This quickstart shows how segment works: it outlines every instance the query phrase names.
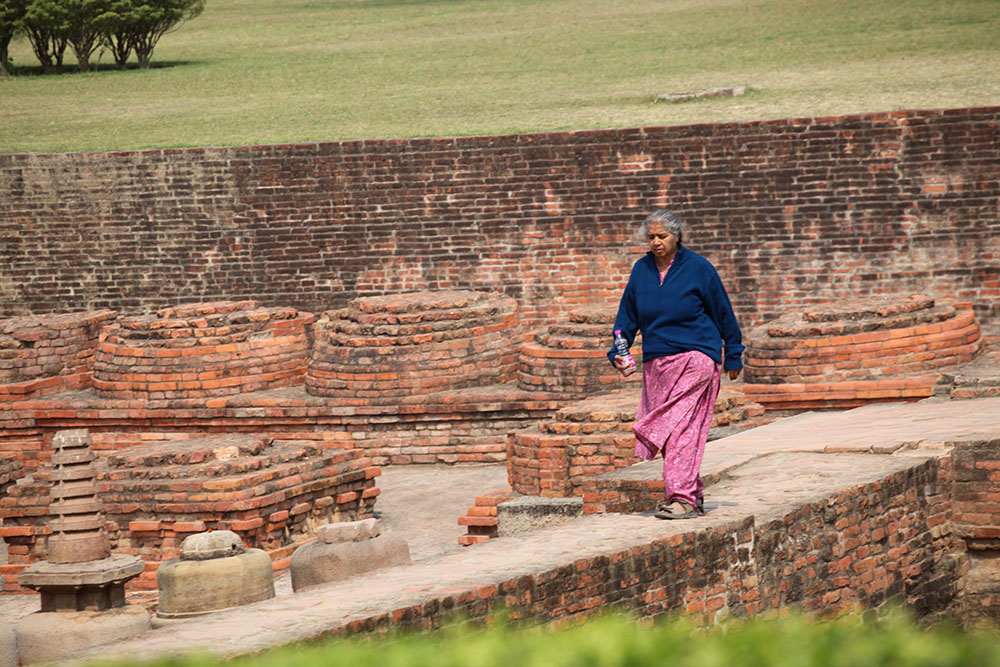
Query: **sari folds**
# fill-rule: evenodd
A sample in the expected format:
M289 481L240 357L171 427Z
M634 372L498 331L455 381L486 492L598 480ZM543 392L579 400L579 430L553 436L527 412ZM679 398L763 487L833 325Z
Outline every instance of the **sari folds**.
M702 352L688 351L683 353L655 358L643 363L643 387L633 428L636 438L636 456L644 460L652 460L660 453L663 457L663 476L667 501L681 500L695 506L703 495L703 485L699 472L720 385L720 365Z

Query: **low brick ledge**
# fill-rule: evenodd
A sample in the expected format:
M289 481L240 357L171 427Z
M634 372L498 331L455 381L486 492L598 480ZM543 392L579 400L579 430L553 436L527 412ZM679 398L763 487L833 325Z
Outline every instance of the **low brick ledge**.
M3 425L2 417L9 412L34 412L42 418L56 418L79 414L81 419L108 418L113 419L142 418L141 413L168 413L184 411L184 416L201 416L213 418L245 409L266 408L270 416L332 416L336 417L435 414L454 412L488 412L516 409L553 410L579 399L568 399L546 392L529 392L518 389L516 383L447 392L414 395L402 398L391 404L374 405L367 401L320 397L307 394L302 386L260 391L221 397L156 400L104 398L89 390L78 390L45 397L5 399L0 393L0 429Z
M759 384L747 383L743 387L748 398L763 405L769 410L802 410L832 408L841 409L857 407L874 402L898 401L903 400L914 401L930 397L940 376L936 374L878 380L860 380L834 381L811 384L798 383L780 384Z
M7 452L22 460L26 468L36 467L51 454L45 438L62 428L88 428L94 435L96 450L116 449L183 433L205 436L222 433L266 434L282 439L298 433L327 433L329 438L364 449L379 464L497 462L505 460L505 437L509 431L548 417L572 400L545 393L522 391L513 383L410 397L395 404L370 405L308 395L302 386L220 397L164 400L106 399L89 390L66 392L49 397L0 403L0 456Z

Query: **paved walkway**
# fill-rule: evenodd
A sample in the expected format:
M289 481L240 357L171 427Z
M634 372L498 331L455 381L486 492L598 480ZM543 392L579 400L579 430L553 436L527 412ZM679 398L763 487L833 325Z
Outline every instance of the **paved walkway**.
M186 651L206 651L227 657L325 635L354 621L400 610L444 596L476 591L524 574L534 575L591 556L607 554L682 532L697 531L752 515L762 522L851 485L868 483L942 453L949 443L1000 435L1000 398L875 405L844 412L807 413L709 443L704 471L725 473L706 495L707 516L686 522L661 522L644 515L590 515L558 526L465 549L451 546L458 532L455 521L475 495L504 485L502 467L387 470L381 483L384 489L378 503L387 525L411 538L415 562L348 579L151 632L132 641L86 651L87 657L151 656ZM648 463L621 473L649 475ZM455 483L463 475L471 481ZM429 510L418 509L425 501Z

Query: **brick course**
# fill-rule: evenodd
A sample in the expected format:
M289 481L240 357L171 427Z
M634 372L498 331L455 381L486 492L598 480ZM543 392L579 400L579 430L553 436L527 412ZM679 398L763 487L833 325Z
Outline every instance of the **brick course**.
M547 416L566 403L545 394L522 392L513 383L425 395L415 394L395 403L380 405L349 405L335 399L308 395L302 386L223 397L146 400L142 399L107 399L85 390L0 405L0 454L16 458L27 468L35 468L51 457L51 433L64 428L89 428L97 450L116 450L186 434L190 437L235 433L272 436L278 439L324 437L362 449L375 465L425 463L503 462L505 455L504 435Z
M375 140L307 144L72 154L0 155L0 248L0 315L106 308L132 314L195 299L258 299L264 306L292 306L312 313L342 307L353 298L418 289L473 289L505 293L519 301L522 322L533 328L583 304L614 304L642 245L632 238L633 227L654 207L676 207L692 225L686 241L718 266L744 326L767 321L791 307L830 302L858 294L919 293L971 301L980 322L996 331L1000 317L1000 220L996 214L1000 193L1000 106L696 125L482 137Z

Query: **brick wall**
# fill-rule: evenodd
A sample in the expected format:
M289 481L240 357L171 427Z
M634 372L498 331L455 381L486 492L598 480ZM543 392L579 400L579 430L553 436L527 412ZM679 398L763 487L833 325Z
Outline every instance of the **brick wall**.
M687 242L718 265L744 323L752 324L780 314L786 307L870 293L903 292L955 297L972 302L983 326L995 329L1000 318L1000 160L1000 107L492 137L375 140L332 143L77 154L0 155L0 316L108 307L130 314L190 300L257 298L263 305L292 306L312 312L343 306L352 297L413 289L472 288L504 292L520 301L523 324L546 323L554 313L588 303L614 303L637 249L629 233L651 208L677 208L693 226Z
M1000 619L1000 496L997 492L997 486L1000 481L1000 439L984 437L958 446L953 451L954 467L953 498L955 534L965 540L969 550L970 568L964 592L963 616L971 622L984 621L995 623Z
M965 548L951 530L951 461L946 457L922 462L873 482L844 489L825 500L805 504L780 515L759 521L752 517L661 538L602 555L582 557L566 565L519 576L469 591L350 623L342 632L371 632L393 625L434 627L453 612L474 619L482 619L491 611L504 606L513 618L526 617L544 621L591 613L612 604L647 617L682 612L707 625L725 618L771 613L793 606L823 615L876 606L890 599L903 602L927 618L955 610L960 590Z

